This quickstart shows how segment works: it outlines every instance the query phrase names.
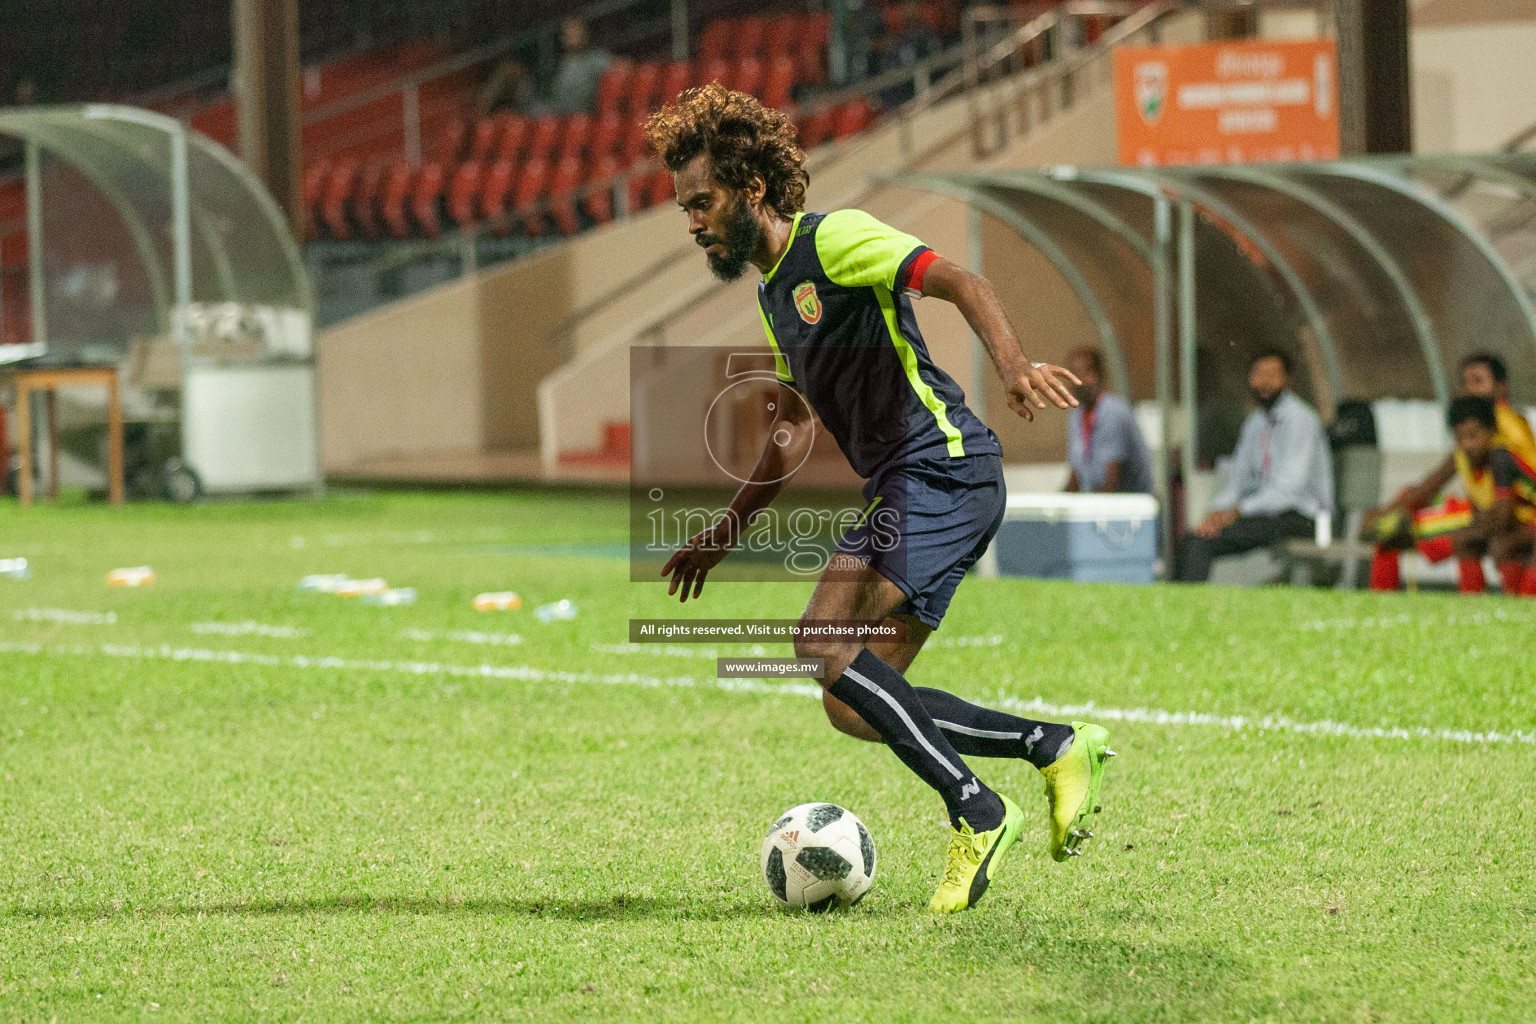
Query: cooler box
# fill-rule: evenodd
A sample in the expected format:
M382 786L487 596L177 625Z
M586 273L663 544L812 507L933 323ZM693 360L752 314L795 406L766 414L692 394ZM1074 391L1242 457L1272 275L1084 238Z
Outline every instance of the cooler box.
M1157 502L1151 495L1047 493L1009 495L1004 520L992 545L999 574L1091 582L1152 583L1157 552Z

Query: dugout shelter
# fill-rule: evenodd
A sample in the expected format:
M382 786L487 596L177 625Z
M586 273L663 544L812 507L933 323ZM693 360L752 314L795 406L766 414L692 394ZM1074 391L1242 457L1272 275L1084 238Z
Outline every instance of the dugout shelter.
M118 366L132 420L169 427L179 443L179 460L198 490L213 493L319 488L320 484L312 338L313 296L288 221L267 191L231 153L173 118L131 106L92 104L0 109L0 133L21 139L25 160L28 240L27 336L0 348L0 361Z

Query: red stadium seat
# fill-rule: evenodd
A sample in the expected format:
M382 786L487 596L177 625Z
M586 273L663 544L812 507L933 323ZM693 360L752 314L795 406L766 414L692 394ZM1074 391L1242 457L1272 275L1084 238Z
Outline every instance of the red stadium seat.
M521 220L524 233L534 237L544 232L543 216L535 212L540 201L546 193L549 182L550 166L546 159L531 159L522 169L513 192L512 212L515 218Z
M652 205L651 198L657 176L666 175L666 171L653 171L647 173L635 174L629 178L627 189L628 193L628 208L631 213L635 213L645 209Z
M441 233L442 227L440 206L445 194L447 182L447 173L443 163L436 161L423 164L412 195L411 212L422 235L427 238L435 238Z
M438 136L435 149L431 155L436 159L447 161L457 161L462 155L469 132L469 121L464 118L453 118L443 128Z
M585 208L596 224L603 224L613 220L613 184L620 172L618 161L613 155L602 155L595 159L589 179L595 186L601 186L587 196L584 203Z
M732 19L717 19L707 24L700 37L697 55L700 60L706 62L713 60L726 58L732 50L732 40L738 24Z
M740 19L737 30L733 35L732 55L739 60L744 58L761 56L764 50L768 18L761 16L751 16Z
M657 107L656 94L660 83L663 65L658 62L639 64L635 69L630 82L629 106L628 115L632 118L641 118Z
M596 107L600 115L610 113L622 114L629 109L631 81L634 75L634 67L626 61L619 61L610 66L599 79L596 98Z
M686 61L673 61L666 64L662 74L657 106L672 103L680 93L689 87L692 79L692 65Z
M381 202L391 163L388 159L375 159L365 166L359 180L353 203L353 219L364 238L377 239L385 232L385 226L382 219Z
M510 160L497 160L486 170L480 193L480 213L491 225L494 233L504 236L507 232L506 214L508 201L516 181L517 166Z
M563 160L572 158L581 159L589 143L592 132L592 117L584 113L576 113L567 117L557 152L557 160Z
M737 61L728 80L729 88L756 96L761 94L765 74L763 62L755 57L745 57Z
M336 163L323 191L320 203L321 219L331 238L341 240L351 239L352 226L348 219L348 206L358 182L360 174L360 165L356 159L346 158Z
M502 124L502 131L492 155L495 160L518 160L521 156L528 134L528 120L520 115L513 114L506 117Z
M306 237L313 239L316 235L320 217L319 204L330 176L331 168L330 161L322 159L314 162L305 169L301 183L302 204L305 216L305 227Z
M635 163L652 155L646 136L646 127L644 121L635 121L629 125L621 142L619 157L621 165L627 168Z
M800 120L799 127L799 144L802 150L809 151L829 141L832 136L834 109L823 109Z
M382 216L391 238L406 239L412 233L407 211L407 206L414 187L417 172L402 158L391 167L386 180L380 206Z
M460 165L454 173L448 191L447 207L450 217L462 230L472 227L478 219L478 198L487 167L481 160L470 160Z
M547 115L534 120L528 125L527 156L530 161L536 159L550 160L558 145L562 127L561 118L551 115Z
M623 118L613 112L600 117L594 124L589 144L589 151L594 160L616 153L623 138L625 127Z
M676 196L674 181L672 174L665 170L656 171L651 177L648 201L648 206L655 206L665 204L675 204Z
M867 99L857 99L848 101L836 108L833 121L832 132L835 139L841 140L861 132L874 121L874 111Z
M693 84L697 86L702 86L717 82L730 88L732 82L734 65L731 61L721 59L708 62L701 62L696 66L698 74Z
M500 117L487 117L476 121L467 159L478 161L492 157L504 125Z
M568 157L559 161L551 178L550 191L552 215L556 227L562 234L573 235L579 231L580 226L572 195L583 182L583 167L580 159Z
M793 14L775 16L769 19L765 32L764 53L769 58L791 55L799 48L800 39L805 33L801 17Z
M765 106L782 109L790 105L797 71L794 60L790 57L781 55L770 60L765 75L759 98Z

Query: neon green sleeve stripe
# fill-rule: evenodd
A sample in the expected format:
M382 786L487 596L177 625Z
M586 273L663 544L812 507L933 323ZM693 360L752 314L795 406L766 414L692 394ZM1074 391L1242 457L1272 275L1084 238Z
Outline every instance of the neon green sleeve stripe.
M780 350L769 317L759 301L758 306L761 320L766 336L774 355L776 375L779 380L788 383L792 383L794 379Z
M949 421L945 404L938 397L929 384L921 378L915 351L900 330L895 303L889 288L877 285L874 290L894 345L910 384L924 405L934 416L937 424L948 440L947 450L950 457L963 457L965 453L961 432Z
M816 228L815 240L818 257L827 276L835 284L847 287L882 286L889 290L895 290L895 277L902 263L923 243L915 237L898 231L861 210L847 209L827 214Z

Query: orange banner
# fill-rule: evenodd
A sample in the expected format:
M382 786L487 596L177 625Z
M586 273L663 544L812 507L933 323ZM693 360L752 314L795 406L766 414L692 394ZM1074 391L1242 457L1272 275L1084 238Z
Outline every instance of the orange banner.
M1114 52L1118 156L1121 165L1150 166L1336 159L1340 155L1336 50L1332 39L1282 41L1239 40L1183 46L1119 47Z

